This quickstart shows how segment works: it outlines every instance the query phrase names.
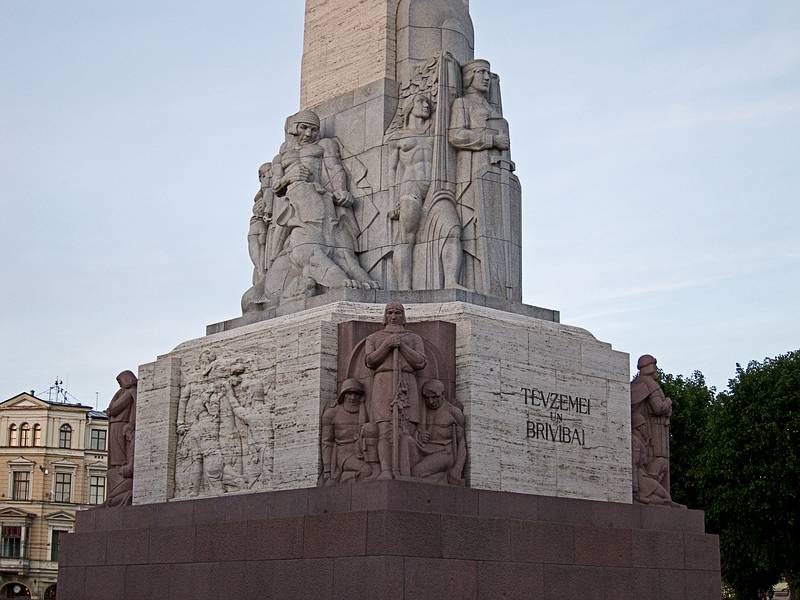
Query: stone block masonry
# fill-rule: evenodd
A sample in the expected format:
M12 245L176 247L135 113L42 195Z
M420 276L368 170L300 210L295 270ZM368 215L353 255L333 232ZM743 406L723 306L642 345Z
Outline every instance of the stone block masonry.
M378 80L395 78L396 49L396 19L398 0L307 0L306 8L301 85L301 108L313 107L353 90Z
M717 536L705 534L703 512L683 509L565 499L395 481L381 481L219 498L79 512L76 532L63 538L59 574L59 596L73 600L106 600L110 598L166 598L204 600L223 598L279 598L283 600L424 600L429 599L484 600L576 597L603 600L720 599L719 543Z

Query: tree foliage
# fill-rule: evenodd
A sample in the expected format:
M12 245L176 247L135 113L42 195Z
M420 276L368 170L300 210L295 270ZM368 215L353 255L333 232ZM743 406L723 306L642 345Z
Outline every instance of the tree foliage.
M701 374L695 373L688 379L663 375L664 392L673 399L674 411L672 430L672 483L675 500L706 510L709 531L719 533L723 577L739 600L756 599L783 575L793 588L792 600L797 600L796 588L800 567L800 350L772 359L749 363L745 369L739 366L726 391L716 396L707 388Z
M671 375L660 371L659 377L663 392L673 401L673 415L670 421L670 462L671 494L674 501L692 507L701 506L700 491L705 467L698 459L707 444L707 423L710 410L715 400L716 390L708 387L702 372L696 371L689 377Z

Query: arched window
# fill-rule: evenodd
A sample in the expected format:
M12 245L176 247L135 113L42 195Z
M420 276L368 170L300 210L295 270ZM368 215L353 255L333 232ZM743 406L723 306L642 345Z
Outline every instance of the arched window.
M30 446L30 427L27 423L23 423L20 427L19 446L24 447Z
M9 428L9 446L17 446L17 428L16 424L11 424Z
M56 593L57 585L55 584L50 586L45 590L44 599L45 600L56 600Z
M59 434L59 448L71 448L72 428L67 424L65 424L60 427Z
M41 446L41 424L35 424L33 428L33 446Z

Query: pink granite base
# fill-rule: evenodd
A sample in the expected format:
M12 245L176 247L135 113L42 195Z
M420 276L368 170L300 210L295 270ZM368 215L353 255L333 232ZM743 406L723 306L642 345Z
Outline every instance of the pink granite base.
M79 513L75 534L63 538L58 582L60 599L71 600L184 599L199 600L242 598L293 600L486 600L576 597L586 600L718 600L720 596L719 538L705 533L702 511L566 499L393 481L386 481L119 508L101 508Z

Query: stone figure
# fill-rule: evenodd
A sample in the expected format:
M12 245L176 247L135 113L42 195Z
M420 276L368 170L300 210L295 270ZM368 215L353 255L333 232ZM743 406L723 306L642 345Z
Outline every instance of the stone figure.
M244 393L237 392L236 387L240 386L240 380L235 378L224 381L224 397L229 403L236 419L236 426L243 444L243 456L242 473L245 486L251 488L257 482L263 478L267 479L271 476L273 467L272 463L273 455L274 432L272 426L271 412L266 405L266 396L263 384L259 382L252 383ZM241 395L245 396L243 400L238 399Z
M247 238L248 242L248 251L253 267L252 287L245 293L242 299L242 309L245 313L264 303L264 285L266 272L270 265L270 257L268 257L268 236L269 226L272 219L274 196L271 183L271 163L264 163L259 167L258 175L261 186L254 199Z
M134 466L134 455L136 420L137 377L130 371L123 371L116 378L120 386L110 403L107 412L109 419L108 490L105 506L117 506L128 505L132 503Z
M403 121L404 127L393 134L389 145L390 153L390 181L394 182L393 196L393 207L388 217L399 224L399 229L393 249L393 265L398 290L412 290L413 252L422 211L422 206L432 180L433 147L434 141L431 131L432 104L429 98L422 94L416 94L409 99L403 110Z
M218 370L217 357L213 351L206 349L201 352L198 361L199 377L185 384L182 388L178 406L177 421L178 444L179 454L182 440L195 423L209 396L214 393L213 380Z
M462 222L466 230L462 236L470 262L465 267L465 285L485 294L521 302L520 226L521 204L521 192L518 179L513 175L514 165L510 158L510 144L508 122L503 118L497 77L491 73L489 61L480 59L471 61L462 66L463 96L453 100L450 118L449 142L457 151L455 180Z
M417 379L415 374L426 367L427 361L423 342L420 336L405 329L405 310L402 304L392 303L386 305L384 315L384 329L367 336L365 343L365 364L373 373L369 412L371 421L377 424L379 430L378 453L381 471L379 478L387 479L401 475L410 475L411 460L406 451L410 445L406 439L414 437L420 417Z
M369 452L366 441L369 437L373 443L377 437L374 431L370 432L365 426L367 418L365 406L365 388L357 379L347 379L341 385L336 406L326 409L322 417L322 453L323 471L322 482L326 485L353 480L364 480L378 474L375 452ZM372 443L369 448L374 449L376 444Z
M271 481L273 471L274 439L272 408L268 401L264 383L251 372L256 358L247 354L218 358L213 351L206 349L199 354L197 367L184 374L186 381L182 386L176 419L177 439L175 488L177 497L194 496L201 494L220 494L252 488L262 488Z
M393 242L392 261L398 290L416 289L461 288L459 281L462 263L461 226L456 210L453 196L444 190L431 185L434 179L434 156L437 140L433 117L434 105L428 94L416 92L410 94L398 108L400 124L390 128L387 137L390 153L389 180L392 184L393 206L388 217L398 224L397 234ZM438 70L440 59L436 58L428 67L422 80L430 86L431 66ZM424 83L411 82L410 90L426 87Z
M646 418L642 414L637 413L632 416L632 467L634 498L638 502L646 504L673 504L669 493L664 486L669 469L669 462L664 458L652 458L651 441L649 435Z
M667 504L671 503L669 484L669 418L672 413L672 402L664 394L656 378L657 372L657 361L652 355L643 355L637 362L639 373L631 383L632 444L634 455L634 499L641 502ZM666 496L660 493L659 487L663 489Z
M417 431L417 452L419 457L412 469L412 476L457 485L464 485L463 471L466 460L466 446L464 434L464 416L462 411L446 399L445 386L439 380L430 380L423 384L421 391L426 407L425 416Z
M320 137L320 118L312 111L304 110L287 120L287 140L273 165L272 184L276 196L286 198L286 204L281 213L273 216L277 224L288 231L287 248L291 264L297 271L286 290L289 295L312 295L316 287L333 288L349 287L365 289L379 289L380 285L361 267L355 254L355 238L358 233L352 210L353 198L348 190L347 175L342 164L338 144L334 139Z
M463 407L451 396L455 386L455 324L438 321L429 321L407 325L403 304L391 303L385 306L383 323L351 321L339 324L339 343L340 389L337 402L325 410L322 415L320 448L323 468L318 485L329 485L350 480L383 479L416 479L451 485L463 485L467 453Z

